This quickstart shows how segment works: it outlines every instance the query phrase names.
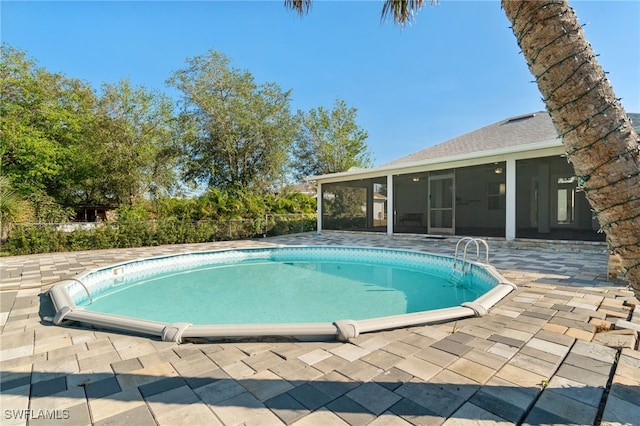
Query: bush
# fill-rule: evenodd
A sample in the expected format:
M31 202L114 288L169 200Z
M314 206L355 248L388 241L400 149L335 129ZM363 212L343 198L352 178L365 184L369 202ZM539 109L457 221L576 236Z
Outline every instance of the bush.
M316 221L315 216L305 215L299 214L301 215L277 215L271 216L272 220L268 225L268 229L266 233L267 236L275 236L306 232L314 230L316 226Z
M112 223L101 223L90 229L79 228L69 231L57 225L28 225L20 224L13 227L6 244L5 249L12 255L18 255L55 252L150 246L169 244L197 243L282 235L314 230L316 225L315 216L299 214L295 215L266 215L261 217L246 219L212 220L202 220L198 221L171 219L154 221L152 220L136 221L119 217L117 221Z
M61 251L65 251L66 241L67 239L65 235L50 225L35 224L30 226L18 225L13 228L9 235L6 246L11 254L28 254L45 253Z
M298 193L261 196L239 189L223 191L212 189L198 198L160 198L152 205L122 206L116 210L117 218L114 222L104 222L91 229L80 228L69 231L68 226L16 224L9 234L5 249L12 255L114 248L124 248L170 244L196 243L288 234L315 230L315 198Z

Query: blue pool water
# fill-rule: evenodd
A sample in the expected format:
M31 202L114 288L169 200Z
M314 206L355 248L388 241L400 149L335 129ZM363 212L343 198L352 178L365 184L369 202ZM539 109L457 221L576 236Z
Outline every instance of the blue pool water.
M492 287L489 278L470 274L458 279L446 265L451 259L420 253L378 249L318 248L309 247L292 249L250 249L170 257L134 262L109 271L102 271L86 278L93 298L83 297L83 290L76 291L76 303L88 310L166 322L186 322L198 325L213 324L298 323L331 322L342 319L360 320L450 307L474 300Z

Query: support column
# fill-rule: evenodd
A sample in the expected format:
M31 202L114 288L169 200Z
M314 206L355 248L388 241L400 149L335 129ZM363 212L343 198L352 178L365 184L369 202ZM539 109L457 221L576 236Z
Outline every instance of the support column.
M387 225L387 235L393 235L394 217L394 196L393 175L389 174L391 175L387 175L387 203L386 207Z
M317 234L319 235L321 234L322 224L322 214L323 216L322 207L322 185L319 181L317 184L317 192L316 196L317 202Z
M549 164L543 164L539 166L538 172L539 174L538 211L538 232L547 234L551 232L550 211L550 179Z
M508 241L516 239L516 163L515 159L511 158L506 160L506 194L505 203L506 207L505 228L505 237Z

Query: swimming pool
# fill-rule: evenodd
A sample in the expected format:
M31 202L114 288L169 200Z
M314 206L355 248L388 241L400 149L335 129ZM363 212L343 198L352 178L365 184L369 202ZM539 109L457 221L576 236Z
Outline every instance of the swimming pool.
M365 332L443 321L483 314L515 287L501 276L489 265L415 251L361 247L280 246L272 248L248 248L189 253L137 260L94 270L55 286L49 292L57 313L51 321L58 325L67 319L99 327L160 336L164 340L180 342L185 339L273 336L289 336L300 338L347 340Z

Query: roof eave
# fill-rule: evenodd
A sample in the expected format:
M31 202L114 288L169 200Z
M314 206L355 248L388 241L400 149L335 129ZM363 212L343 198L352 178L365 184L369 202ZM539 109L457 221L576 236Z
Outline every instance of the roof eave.
M493 157L503 155L510 155L551 148L556 148L562 146L562 141L557 138L555 139L523 145L505 147L501 148L457 155L415 161L386 166L354 170L344 172L314 176L308 177L304 179L309 182L314 181L321 181L327 179L345 178L349 180L355 179L359 176L383 175L391 173L396 174L401 170L425 166L429 166L440 163L450 163L458 161L476 159L487 157Z

